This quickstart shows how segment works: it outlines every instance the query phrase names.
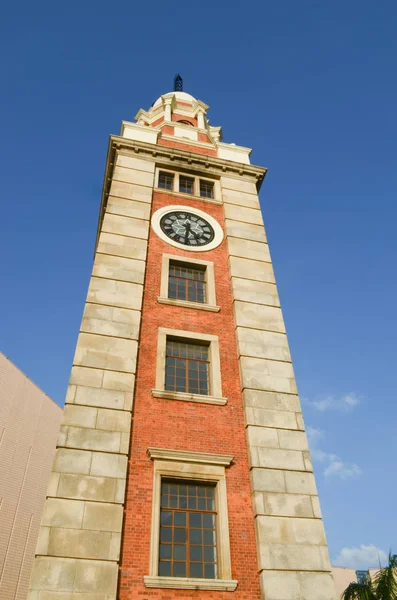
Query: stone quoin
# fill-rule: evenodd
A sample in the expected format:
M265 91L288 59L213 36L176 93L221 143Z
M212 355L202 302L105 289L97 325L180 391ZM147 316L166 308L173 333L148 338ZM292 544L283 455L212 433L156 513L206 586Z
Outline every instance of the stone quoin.
M80 330L30 584L29 600L126 600L147 597L156 600L199 598L211 600L335 600L335 592L316 488L287 339L258 197L267 169L249 164L251 149L221 142L221 127L211 127L207 118L208 106L185 92L175 91L161 96L148 111L139 110L134 123L123 121L120 136L110 135L93 268Z

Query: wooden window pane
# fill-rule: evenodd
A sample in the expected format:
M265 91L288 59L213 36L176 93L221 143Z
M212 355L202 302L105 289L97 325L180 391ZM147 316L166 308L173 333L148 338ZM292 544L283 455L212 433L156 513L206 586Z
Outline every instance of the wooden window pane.
M209 181L204 180L200 180L200 196L203 197L210 198L214 198L214 183Z
M166 525L171 526L172 524L172 512L168 511L162 511L161 518L161 525Z
M199 268L183 267L171 261L169 267L168 297L176 299L187 300L195 302L205 303L206 299L205 269Z
M162 576L171 576L171 567L172 563L170 562L166 562L160 561L159 566L159 575Z
M172 545L168 544L160 544L160 559L164 559L171 560L172 558Z
M161 481L161 498L169 498L169 504L176 504L170 508L160 508L160 515L159 576L166 576L200 578L217 578L215 523L216 515L215 511L193 508L186 510L180 510L182 504L187 500L189 504L197 506L199 501L206 502L214 497L214 486L210 484L200 484L172 481Z
M174 530L174 542L183 543L187 542L186 541L186 530L181 528L179 530L179 528Z
M180 175L179 180L179 192L189 194L193 194L194 188L194 179L189 177Z
M172 529L170 528L162 528L161 526L160 531L160 540L163 542L171 542L172 540Z
M173 185L174 175L170 173L164 172L160 172L159 175L158 187L164 189L172 190L173 189Z
M216 567L215 564L205 564L204 567L205 568L204 573L204 578L212 579L216 577L215 572Z
M186 564L185 562L179 563L180 562L175 562L174 565L174 569L173 576L176 577L186 577Z
M186 545L181 545L178 544L174 545L174 560L186 560Z
M209 395L209 363L208 346L167 340L166 347L165 376L165 389L168 390L185 392L203 395Z
M203 578L203 565L199 563L194 563L190 565L190 577L195 578Z

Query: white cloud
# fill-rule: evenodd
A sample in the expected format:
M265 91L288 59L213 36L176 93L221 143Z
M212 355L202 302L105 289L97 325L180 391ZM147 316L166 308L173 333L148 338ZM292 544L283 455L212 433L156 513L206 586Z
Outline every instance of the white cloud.
M324 462L328 459L330 455L324 451L320 449L316 448L312 448L311 451L311 456L314 461L320 462Z
M336 476L344 480L352 477L356 477L360 476L362 472L358 465L354 463L346 463L341 460L336 456L335 459L331 459L329 466L325 468L324 472L324 476L327 477Z
M338 556L333 562L334 566L339 566L356 569L366 569L379 567L379 562L383 565L385 565L387 561L387 554L382 550L374 545L363 545L363 544L358 547L343 547Z
M309 444L314 445L316 444L318 440L322 438L324 434L322 430L307 425L306 429L306 433L309 443Z
M359 400L355 394L349 394L343 397L344 406L345 405L349 407L353 407L359 404Z
M362 472L360 468L357 464L344 462L337 454L327 452L318 447L318 443L324 436L324 432L320 429L315 428L308 426L306 430L310 448L312 460L324 464L324 468L323 473L326 478L337 477L343 480L354 477L360 476Z
M352 392L341 396L332 396L318 397L313 400L305 399L304 400L305 403L318 411L323 412L331 410L335 410L341 412L347 412L351 411L354 407L358 405L360 401L356 394Z

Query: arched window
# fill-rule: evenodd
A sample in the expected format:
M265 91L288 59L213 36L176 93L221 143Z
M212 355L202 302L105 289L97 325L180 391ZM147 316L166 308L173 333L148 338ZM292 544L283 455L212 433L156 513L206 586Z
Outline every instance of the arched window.
M193 126L193 125L190 121L186 120L179 120L176 122L181 123L189 126Z

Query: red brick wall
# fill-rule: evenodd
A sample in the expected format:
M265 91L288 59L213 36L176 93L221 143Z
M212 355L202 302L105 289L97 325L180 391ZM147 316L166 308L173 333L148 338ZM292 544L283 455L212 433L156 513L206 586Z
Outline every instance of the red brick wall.
M198 132L198 141L209 143L210 143L210 141L208 135L206 133Z
M188 144L181 142L173 141L166 139L160 139L158 140L158 144L179 149L185 150L196 153L211 156L217 156L217 150L209 148L203 148L198 146L194 146L193 144ZM163 132L165 128L164 126Z
M182 120L190 122L193 126L197 127L197 119L187 116L178 114L176 113L172 113L172 121L178 121Z
M151 125L152 127L156 127L157 126L164 121L164 116L161 116L161 117L154 121Z
M174 127L169 125L163 125L163 127L161 129L162 133L165 134L170 135L174 135Z
M161 259L163 252L190 258L192 253L172 247L164 242L151 229L149 241L136 385L122 552L120 587L120 600L148 597L159 600L202 598L210 600L259 600L260 596L253 514L250 494L249 473L235 335L228 261L225 241L215 250L194 254L199 258L213 261L215 266L216 299L221 311L216 313L160 304L156 301L160 291ZM148 447L230 454L235 457L232 466L226 469L232 569L232 578L239 580L236 592L194 591L144 588L143 576L149 574L149 562L152 497L153 463L145 454ZM229 400L225 406L219 406L153 398L150 391L155 385L157 338L158 326L219 335L223 396ZM199 201L187 200L182 203L207 211L223 225L223 207ZM155 191L153 202L153 212L162 206L181 203L181 199Z

